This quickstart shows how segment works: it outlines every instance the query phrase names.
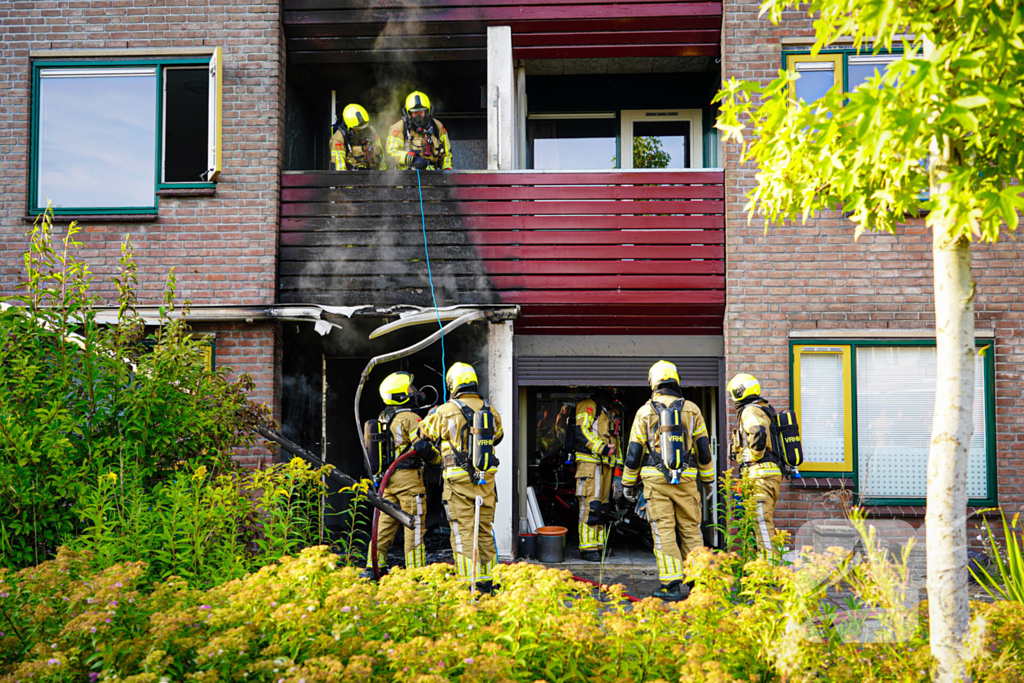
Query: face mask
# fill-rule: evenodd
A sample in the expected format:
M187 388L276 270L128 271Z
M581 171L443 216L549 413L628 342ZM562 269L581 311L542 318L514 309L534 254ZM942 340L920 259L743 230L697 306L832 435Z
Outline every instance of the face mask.
M352 138L355 143L361 144L369 140L370 134L368 125L353 129L352 130Z
M425 124L427 120L427 110L414 110L410 112L410 121L418 128L422 128Z

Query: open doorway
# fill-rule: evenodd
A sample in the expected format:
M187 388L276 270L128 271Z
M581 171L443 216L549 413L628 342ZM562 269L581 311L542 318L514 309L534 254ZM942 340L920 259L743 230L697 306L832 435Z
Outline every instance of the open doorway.
M526 482L519 485L532 487L544 524L562 526L568 529L566 544L568 557L578 557L579 504L576 495L575 465L565 454L566 427L577 403L592 395L599 387L557 386L525 386L525 431ZM636 513L634 505L624 499L612 502L612 514L606 521L609 526L608 543L610 556L622 557L652 552L653 545L649 524ZM708 429L713 453L718 453L719 389L714 386L683 386L683 397L700 407ZM651 398L647 387L621 386L622 418L618 430L621 448L628 448L629 434L635 412ZM717 521L714 499L709 502L702 496L704 503L702 528L705 545L712 547L717 543L714 526Z

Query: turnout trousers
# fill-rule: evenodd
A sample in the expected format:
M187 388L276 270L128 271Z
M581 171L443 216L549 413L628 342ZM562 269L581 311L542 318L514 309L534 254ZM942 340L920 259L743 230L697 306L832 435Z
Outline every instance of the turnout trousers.
M642 473L645 496L661 583L665 585L684 579L683 561L690 552L704 546L700 527L701 521L701 507L696 478L683 477L679 484L669 484L660 473Z
M576 473L576 494L579 504L579 551L602 550L606 542L607 531L603 522L604 514L610 510L610 500L613 477L613 468L609 465L578 461Z
M776 533L773 519L775 509L779 499L782 477L779 475L759 476L752 477L753 490L750 496L750 503L756 511L757 525L755 531L757 545L760 550L773 550L771 539Z
M492 531L495 506L497 502L493 471L485 474L485 485L476 485L469 476L464 474L445 480L443 498L445 509L451 528L451 541L456 567L460 577L470 583L473 575L473 544L476 495L483 499L480 512L476 577L477 582L492 580L492 573L498 562L495 540Z
M401 509L414 517L414 529L404 529L405 567L409 568L425 566L425 548L424 543L426 502L422 468L416 469L397 469L392 473L383 496L386 500L399 505ZM394 540L400 524L390 516L380 513L377 525L377 541L378 567L385 568L388 549ZM372 556L367 563L368 567L372 565Z

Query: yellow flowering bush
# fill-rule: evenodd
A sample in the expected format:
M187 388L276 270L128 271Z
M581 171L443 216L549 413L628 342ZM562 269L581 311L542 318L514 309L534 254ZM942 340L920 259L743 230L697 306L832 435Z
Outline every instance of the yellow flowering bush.
M696 553L689 567L698 584L688 601L670 606L651 599L632 604L622 599L621 585L595 594L592 587L573 580L570 573L526 564L500 565L495 574L503 589L473 601L448 564L393 572L376 584L360 577L356 568L341 565L332 551L319 545L206 591L174 576L143 590L146 567L140 562L119 564L97 572L90 553L62 549L54 560L15 573L0 569L0 681L117 681L157 683L175 681L264 681L280 683L415 681L426 682L586 681L591 682L672 681L722 683L761 681L928 681L930 665L924 623L908 640L898 643L855 643L836 638L807 639L800 629L811 603L798 591L793 569L764 562L748 564L742 576L741 601L731 602L733 557L707 551ZM970 647L974 681L1015 681L1023 670L1024 610L1019 603L976 604ZM810 557L809 563L828 563L830 558Z

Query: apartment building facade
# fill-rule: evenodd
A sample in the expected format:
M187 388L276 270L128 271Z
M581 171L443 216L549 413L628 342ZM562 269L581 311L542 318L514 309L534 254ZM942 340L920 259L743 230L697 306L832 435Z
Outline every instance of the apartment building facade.
M759 376L771 401L800 410L813 459L802 481L785 486L778 519L784 528L829 511L821 496L842 486L863 493L877 515L921 519L921 427L931 365L929 237L922 224L852 242L852 227L839 215L766 232L742 210L755 170L741 164L736 146L719 144L711 101L722 77L769 79L786 63L813 62L807 83L829 76L851 82L859 56L837 50L827 63L807 57L809 21L795 14L779 29L757 18L757 3L654 0L549 2L300 0L227 2L187 0L17 1L0 9L0 168L0 291L14 289L31 219L51 200L60 221L80 220L87 257L106 296L125 232L135 243L144 303L156 304L172 266L196 331L211 335L215 361L256 377L256 399L272 405L285 433L352 473L362 469L354 402L361 373L372 357L409 346L470 311L486 317L452 330L440 343L371 371L358 411L364 419L377 413L376 383L394 368L413 371L419 384L441 387L444 363L473 361L510 434L501 445L496 534L500 553L508 555L526 516L526 487L545 484L555 414L595 386L619 386L632 410L644 401L647 367L661 357L677 361L690 399L702 406L722 469L726 468L730 407L723 392L727 377L742 370ZM1017 320L1015 248L1010 244L976 250L979 264L979 435L972 447L972 504L1017 503L1021 482L1015 479ZM455 170L450 173L355 173L328 171L330 127L345 103L360 102L384 136L410 90L427 91L452 140ZM266 450L243 456L250 465L271 458ZM905 426L916 430L904 443L892 436Z

